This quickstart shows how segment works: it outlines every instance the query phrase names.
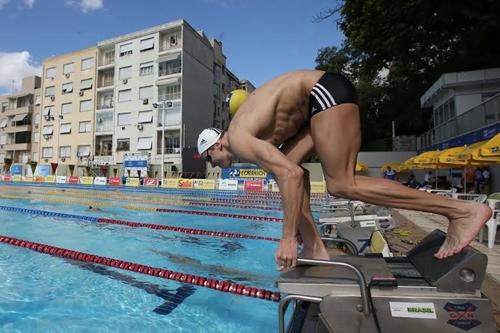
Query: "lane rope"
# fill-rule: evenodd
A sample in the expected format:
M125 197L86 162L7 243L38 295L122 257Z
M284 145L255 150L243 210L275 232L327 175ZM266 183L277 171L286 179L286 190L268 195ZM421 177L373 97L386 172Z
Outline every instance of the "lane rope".
M250 286L237 284L231 281L214 279L196 275L188 274L172 270L159 268L121 260L96 255L88 253L61 248L48 245L0 235L0 242L24 248L41 253L48 254L53 256L85 262L89 262L130 271L161 278L199 286L233 294L273 301L280 301L280 293L278 292Z

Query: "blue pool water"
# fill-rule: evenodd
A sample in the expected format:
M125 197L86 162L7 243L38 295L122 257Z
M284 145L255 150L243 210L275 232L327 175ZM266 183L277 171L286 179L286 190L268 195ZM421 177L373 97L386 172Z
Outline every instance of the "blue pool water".
M269 301L236 295L114 268L64 259L0 243L0 332L251 332L277 332L277 303ZM171 270L218 279L275 291L274 282L278 275L273 257L277 242L259 240L221 238L90 222L75 219L47 217L19 212L1 211L0 235L7 236ZM127 196L115 206L103 207L101 211L88 211L86 205L43 201L48 198L62 198L66 200L92 200L70 197L61 192L59 196L25 194L26 199L12 199L0 198L0 206L20 207L41 210L201 229L241 233L273 237L280 237L281 224L277 223L210 216L164 213L124 209L120 207ZM281 217L281 212L252 209L229 209L222 207L198 207L172 206L155 204L159 207L214 212L224 211L238 214ZM95 192L81 190L86 196ZM58 191L52 187L46 191ZM147 206L147 203L132 204Z

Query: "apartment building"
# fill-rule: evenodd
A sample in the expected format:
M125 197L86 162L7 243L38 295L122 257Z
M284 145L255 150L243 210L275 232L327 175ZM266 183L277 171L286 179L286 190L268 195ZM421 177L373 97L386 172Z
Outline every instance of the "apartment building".
M36 131L32 123L37 111L39 112L40 104L40 94L41 78L37 76L32 76L22 79L21 91L14 93L0 97L0 163L4 163L6 159L13 163L27 163L34 159L32 147Z
M201 175L205 170L205 164L198 156L196 146L197 136L203 128L212 126L227 127L229 120L228 112L224 106L224 98L228 91L237 87L238 79L226 67L226 59L222 51L222 44L214 39L210 39L201 31L195 31L185 20L179 20L103 41L97 44L97 69L95 145L92 158L95 165L124 165L128 159L147 160L151 176L174 176L182 173L186 176Z
M98 50L94 47L61 55L46 59L43 63L43 77L41 105L40 132L38 147L39 163L56 163L60 165L58 173L63 175L67 174L67 165L80 166L87 166L90 162L91 152L93 148L94 130L96 54Z

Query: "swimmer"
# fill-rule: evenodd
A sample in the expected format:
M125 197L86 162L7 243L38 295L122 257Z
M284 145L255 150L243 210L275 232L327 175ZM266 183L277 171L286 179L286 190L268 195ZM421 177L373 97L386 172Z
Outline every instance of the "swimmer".
M355 166L361 142L360 117L355 89L352 83L342 75L314 70L304 70L284 74L266 83L251 94L241 103L226 132L213 128L204 129L198 137L198 153L213 166L229 167L235 157L257 164L274 175L280 190L283 204L284 216L282 235L275 257L278 267L289 268L296 266L298 254L297 234L301 235L304 245L301 257L328 260L328 255L315 226L309 203L310 185L308 172L300 166L315 150L320 160L328 191L332 195L353 200L357 200L381 206L429 212L446 216L449 220L447 238L434 257L441 259L451 256L459 252L472 241L493 213L486 204L457 200L412 189L392 180L355 175Z
M98 211L102 210L100 208L89 205L88 208L88 210L93 211Z

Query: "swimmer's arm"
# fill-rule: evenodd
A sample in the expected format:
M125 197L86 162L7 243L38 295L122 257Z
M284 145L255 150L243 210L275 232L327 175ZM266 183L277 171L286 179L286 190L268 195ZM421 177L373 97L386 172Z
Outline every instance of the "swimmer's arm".
M281 193L284 213L283 239L295 238L298 232L298 225L301 214L302 203L304 190L303 171L301 167L287 159L285 155L277 148L268 142L259 139L249 134L238 133L237 135L229 138L231 149L234 154L247 161L255 163L272 173L275 177Z

